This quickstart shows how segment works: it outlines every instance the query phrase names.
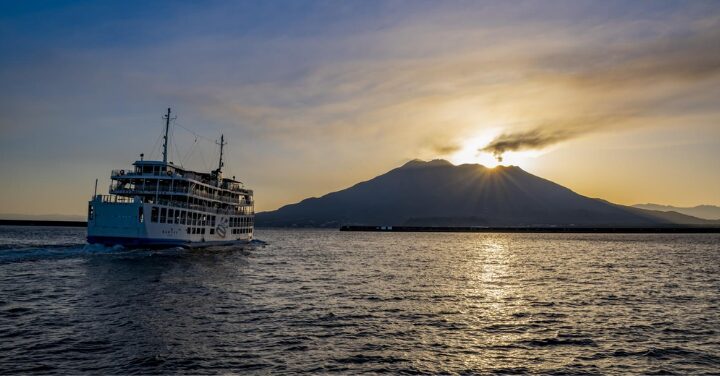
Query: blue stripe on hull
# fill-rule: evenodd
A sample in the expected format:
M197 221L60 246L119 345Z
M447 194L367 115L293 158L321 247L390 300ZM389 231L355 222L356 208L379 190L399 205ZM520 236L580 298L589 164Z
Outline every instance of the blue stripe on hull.
M221 241L199 242L194 242L181 240L169 239L136 238L126 237L92 236L88 236L87 239L88 243L93 244L101 244L110 246L115 245L120 245L126 247L162 248L173 247L197 248L218 245L223 245L246 244L250 242L239 240L233 241Z

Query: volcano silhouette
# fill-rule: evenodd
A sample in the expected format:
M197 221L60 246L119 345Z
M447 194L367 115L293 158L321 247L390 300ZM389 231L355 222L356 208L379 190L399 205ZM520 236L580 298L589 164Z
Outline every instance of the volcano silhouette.
M341 225L472 226L580 226L613 227L692 225L713 225L717 221L709 221L677 213L660 212L624 206L580 195L562 186L529 173L516 166L499 166L491 169L477 164L454 165L444 160L423 161L414 160L384 174L346 189L285 206L277 210L256 214L257 226L291 227L337 227Z

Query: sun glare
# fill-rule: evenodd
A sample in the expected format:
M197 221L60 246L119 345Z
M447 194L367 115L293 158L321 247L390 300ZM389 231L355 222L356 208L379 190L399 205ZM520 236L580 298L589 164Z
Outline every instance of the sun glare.
M466 140L464 142L460 149L450 156L450 161L454 164L479 163L487 167L492 168L498 165L498 161L489 153L480 152L479 149L487 145L493 138L493 134L484 134L482 135L473 137Z
M491 142L495 135L494 133L487 133L482 135L477 136L467 139L463 144L461 149L452 154L448 159L454 164L480 164L488 168L493 168L499 165L506 165L504 166L514 165L522 167L526 167L532 160L543 153L539 151L531 151L509 152L503 154L502 163L496 157L490 153L479 151Z

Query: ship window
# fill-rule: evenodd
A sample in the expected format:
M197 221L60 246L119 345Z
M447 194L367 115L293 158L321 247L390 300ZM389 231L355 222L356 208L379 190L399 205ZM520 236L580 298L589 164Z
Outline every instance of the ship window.
M166 223L166 219L167 209L165 208L161 208L160 215L160 223Z
M180 224L185 225L186 221L186 210L185 212L184 210L180 212Z
M216 216L211 216L211 227L215 227L216 221Z
M212 235L214 234L214 228L210 228L209 230L209 234Z
M203 228L201 230L201 234L205 235L203 234L205 234L205 230L207 229Z
M157 223L158 221L158 207L154 206L153 206L151 210L151 222Z
M143 208L142 206L138 208L138 219L139 223L143 223L144 221L144 217Z
M92 204L89 204L88 211L88 218L89 220L93 220L94 218L94 208Z
M191 232L191 228L189 227L187 227L187 234L190 234Z
M167 223L172 224L174 223L174 210L172 209L168 209L167 218Z
M195 226L197 225L197 221L198 213L193 212L192 215L192 225Z

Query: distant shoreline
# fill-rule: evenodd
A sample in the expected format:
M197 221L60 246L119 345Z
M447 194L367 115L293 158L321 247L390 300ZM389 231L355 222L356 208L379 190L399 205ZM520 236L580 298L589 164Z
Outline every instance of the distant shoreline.
M632 233L720 233L720 227L699 227L683 226L661 227L464 227L460 226L450 227L427 227L405 226L341 226L340 231L361 232L444 232L487 233Z
M10 220L0 219L0 226L36 226L59 227L87 227L87 221L73 221L51 220Z
M444 232L467 233L628 233L632 234L637 233L677 233L681 234L702 233L720 233L720 227L703 227L683 226L661 227L537 227L467 227L461 226L439 227L407 226L341 226L338 230L348 232ZM0 226L24 226L47 227L87 227L87 221L32 220L6 220L0 219ZM277 228L295 229L295 227L256 227L256 229Z

